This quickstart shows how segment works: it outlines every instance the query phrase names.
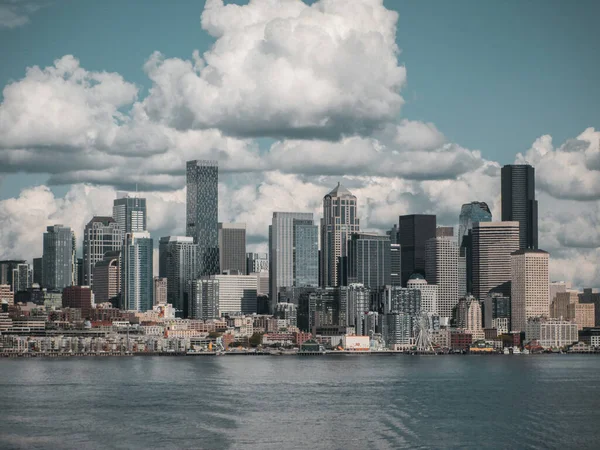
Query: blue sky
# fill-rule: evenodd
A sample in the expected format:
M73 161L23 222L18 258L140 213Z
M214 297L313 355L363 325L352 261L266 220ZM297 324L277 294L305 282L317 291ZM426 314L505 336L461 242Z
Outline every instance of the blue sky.
M597 81L600 70L600 59L598 55L600 2L587 0L573 2L540 0L526 1L482 2L473 0L437 1L413 1L395 0L384 2L388 8L399 12L397 42L402 51L398 61L406 66L408 82L403 92L406 103L401 112L402 117L434 123L450 140L468 148L480 150L484 156L504 164L513 162L515 153L525 151L537 137L550 133L558 143L576 135L587 126L599 126L600 85ZM200 15L204 6L204 1L179 0L175 2L131 0L125 1L105 0L63 1L59 0L31 14L29 24L15 29L0 29L0 86L23 77L27 66L46 66L65 54L73 54L87 70L119 72L127 80L147 88L150 82L141 68L149 55L157 50L169 57L190 58L193 49L205 52L215 41L200 28ZM0 188L0 198L16 195L22 187L45 180L44 175L9 175Z
M247 222L249 239L263 250L270 214L276 210L312 211L319 218L322 196L341 180L359 197L361 227L382 231L395 222L400 213L436 213L439 225L455 225L462 202L487 201L498 217L499 165L525 160L535 165L540 213L540 246L552 252L552 276L600 286L600 130L600 47L600 1L509 0L503 1L384 1L385 9L375 0L327 0L318 11L290 1L258 0L238 11L221 7L217 0L206 10L204 1L28 0L0 2L0 86L7 89L0 105L0 232L0 257L36 257L43 226L59 221L72 225L77 232L93 214L107 215L116 190L141 184L149 201L149 227L154 236L182 233L185 210L185 160L197 158L218 158L222 175L220 220ZM193 67L192 51L207 55L202 72ZM84 84L73 78L73 66L84 74ZM123 78L103 79L99 72L119 73ZM36 227L22 228L24 210L33 211L25 220ZM26 76L26 67L49 68ZM396 61L391 35L401 50ZM92 91L96 82L105 87L100 94ZM120 110L129 126L116 119ZM385 8L398 12L398 23ZM203 10L208 26L201 27ZM151 57L157 50L165 57Z

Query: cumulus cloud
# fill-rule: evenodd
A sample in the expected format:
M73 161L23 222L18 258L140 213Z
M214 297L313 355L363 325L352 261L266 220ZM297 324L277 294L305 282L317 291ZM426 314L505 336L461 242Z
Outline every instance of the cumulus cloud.
M540 136L524 155L519 153L516 159L516 163L528 163L536 167L536 187L547 192L556 198L560 198L585 201L590 200L600 200L600 132L592 128L588 128L576 138L567 141L559 147L554 148L551 135Z
M29 16L44 6L48 2L45 0L32 1L26 0L4 0L0 5L0 29L5 28L10 29L19 27L27 24L31 21Z
M192 61L166 57L156 52L147 62L145 69L153 84L144 106L150 117L177 128L218 128L233 135L336 139L343 135L368 134L381 125L395 119L403 102L399 92L406 79L405 68L398 65L397 57L399 52L395 40L397 13L386 9L382 0L321 0L309 5L296 0L252 0L246 5L224 4L222 0L208 0L202 15L202 28L216 38L215 45L201 57L196 52Z

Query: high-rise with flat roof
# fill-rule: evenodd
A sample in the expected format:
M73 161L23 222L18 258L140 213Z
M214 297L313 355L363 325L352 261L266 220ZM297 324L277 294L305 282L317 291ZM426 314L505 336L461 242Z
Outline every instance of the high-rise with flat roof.
M176 310L185 312L189 308L185 305L189 286L189 282L195 279L197 271L196 267L197 261L197 246L192 237L180 236L168 236L160 238L159 244L159 277L163 277L167 279L167 302L173 305Z
M219 253L220 273L233 270L242 275L246 275L246 227L245 223L218 223L218 241Z
M153 300L153 305L155 306L159 304L167 304L167 296L168 282L167 278L163 277L154 277ZM185 288L189 290L189 286Z
M415 215L405 215L399 217L399 239L401 247L401 257L402 285L405 286L412 274L416 272L425 275L426 263L426 242L430 239L436 237L436 215L429 215L417 214Z
M25 291L32 286L32 273L31 266L26 263L21 263L16 266L13 270L13 277L12 275L13 287L12 285L13 292Z
M153 241L148 232L135 232L126 234L122 256L122 264L121 301L122 309L138 311L143 312L152 309L153 297Z
M380 234L360 232L352 234L348 247L348 279L349 283L359 283L370 289L377 289L391 284L391 250L389 236Z
M294 220L313 221L313 213L287 212L274 212L271 225L269 227L269 264L270 298L273 312L277 301L280 288L293 287L294 283Z
M121 250L123 243L123 231L113 217L95 216L87 224L84 229L83 252L83 285L89 286L93 289L93 275L94 267L96 263L103 260L105 254L108 252Z
M253 273L258 273L264 271L269 272L269 253L246 253L246 262L247 266L246 270L248 274Z
M103 259L95 264L93 270L94 284L93 291L96 303L110 302L116 305L118 297L121 292L121 250L113 250L105 253Z
M519 222L520 229L519 234L519 249L538 249L538 204L535 198L535 169L530 165L505 165L501 171L501 199L502 221L515 221Z
M124 238L126 233L146 231L147 222L146 203L146 198L131 197L126 194L123 194L113 201L113 217L119 226Z
M528 319L543 316L548 317L550 312L549 301L549 277L548 272L549 254L543 250L531 249L522 249L511 253L511 322L513 331L526 331Z
M13 271L21 264L26 264L26 260L4 260L0 262L0 285L9 285L13 291Z
M505 295L510 295L511 269L511 254L519 249L519 222L480 222L475 224L472 231L473 241L473 295L480 301L486 297L490 291L499 292Z
M293 286L298 287L317 287L319 282L318 251L318 226L314 224L313 220L293 219L293 256L294 260L293 275Z
M206 277L201 279L197 279L190 282L190 296L188 316L192 319L207 320L216 319L221 316L219 303L220 291L220 280L213 277Z
M464 296L473 292L473 265L472 242L472 230L475 223L482 222L492 222L492 215L487 203L475 201L470 203L462 205L459 220L458 236L459 256L459 263L458 261L460 275L459 280L459 292L460 296Z
M186 183L187 187L186 202L186 236L192 237L197 245L197 263L196 267L198 276L205 276L219 273L218 222L218 162L209 160L196 160L187 162L186 171Z
M357 211L357 197L339 183L336 187L323 197L323 217L321 221L321 282L324 287L341 285L341 271L342 258L348 257L348 243L352 234L360 231L360 226Z
M47 231L43 237L43 286L49 290L60 290L75 283L75 236L71 228L58 224L47 227Z
M456 240L452 234L448 231L444 235L429 239L426 244L426 278L429 283L437 286L437 312L440 317L452 318L452 311L458 302L459 298L458 291L458 263L459 249Z

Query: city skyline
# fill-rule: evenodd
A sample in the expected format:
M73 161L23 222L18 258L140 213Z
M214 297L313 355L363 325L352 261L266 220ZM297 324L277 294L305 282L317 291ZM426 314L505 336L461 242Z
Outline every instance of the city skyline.
M55 23L65 7L60 1L36 12L21 11L23 21L0 29L9 57L0 74L3 91L0 107L0 259L37 258L44 228L61 222L75 230L79 255L82 243L79 231L93 216L108 215L117 191L126 190L148 200L148 229L154 237L185 235L185 161L218 160L222 170L218 194L229 201L219 203L218 221L247 224L248 251L267 252L267 227L272 211L307 211L318 220L322 197L339 181L357 197L362 232L383 231L395 224L397 215L436 214L438 225L455 226L460 205L476 201L487 202L495 219L500 218L500 166L527 162L535 167L539 222L539 247L551 252L550 279L571 280L575 286L600 286L599 250L600 172L597 165L600 150L594 79L586 58L565 56L564 45L553 45L543 60L524 57L497 68L502 58L479 58L469 66L470 48L455 34L435 31L452 43L452 55L464 64L452 64L452 78L441 77L428 61L449 57L420 39L428 25L422 5L364 0L352 12L317 1L311 6L298 2L282 2L280 8L267 15L257 0L241 6L223 5L216 1L182 4L181 11L161 14L159 5L145 6L183 34L180 38L146 37L149 46L135 59L125 55L93 59L88 40L68 39L46 44L45 51L16 52L24 33L37 33ZM534 39L542 34L550 43L558 38L540 10L572 31L573 48L583 49L580 33L561 18L556 5L534 2L526 7L515 1L496 8L471 4L483 20L474 21L460 4L452 14L462 26L475 26L483 36L470 44L501 43L502 52L540 55ZM278 74L283 80L289 73L314 73L314 78L292 79L289 85L266 82L274 61L258 44L274 19L303 25L310 10L324 34L289 35L290 28L268 36L285 66ZM496 39L505 30L489 25L492 18L517 16L534 24L536 34L522 26L517 42ZM305 58L323 35L331 37L322 49L326 62L316 70L314 58ZM73 9L79 19L65 28L65 33L75 32L74 24L92 18L95 2ZM587 21L595 3L568 5L571 16ZM346 54L348 35L337 30L352 30L363 45L358 53ZM331 63L336 55L346 64L354 84ZM253 29L245 20L229 21L238 7L239 17L256 17ZM41 108L33 90L47 93L47 108ZM542 66L548 84L531 82ZM132 37L125 53L142 44L141 35ZM562 108L551 101L548 92L560 92ZM244 66L255 58L265 58L262 68ZM207 74L216 72L229 96ZM64 111L59 124L49 111ZM204 98L185 94L178 87L186 87ZM481 69L491 85L482 86ZM298 38L304 45L286 48ZM357 23L357 14L372 20ZM378 77L369 76L365 68L378 72ZM510 84L500 76L509 71ZM246 80L257 88L248 92ZM499 97L501 87L512 86ZM106 42L104 49L119 47ZM242 35L247 45L238 47Z

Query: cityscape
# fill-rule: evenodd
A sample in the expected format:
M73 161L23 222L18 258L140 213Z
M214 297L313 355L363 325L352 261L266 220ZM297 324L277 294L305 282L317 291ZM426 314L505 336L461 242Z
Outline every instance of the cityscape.
M437 226L435 214L402 214L385 235L361 230L357 197L340 183L323 196L323 217L302 211L273 211L267 253L247 253L245 223L219 223L219 163L215 160L187 161L186 235L158 237L158 269L153 264L154 239L147 230L147 199L125 192L113 201L112 214L91 217L84 230L74 230L67 224L50 224L43 236L42 256L31 260L0 260L0 350L2 356L135 355L141 354L182 355L385 353L437 354L462 353L523 354L550 352L600 353L600 293L593 288L573 289L569 280L551 281L549 277L549 253L538 247L538 205L535 195L535 168L527 164L503 166L501 173L501 217L496 219L483 199L464 204L457 213L458 227ZM76 257L77 235L83 240L83 258Z

